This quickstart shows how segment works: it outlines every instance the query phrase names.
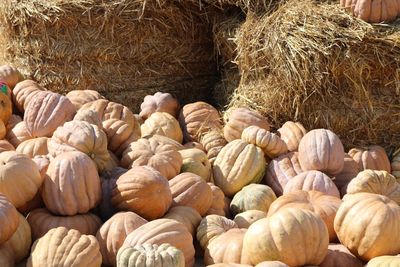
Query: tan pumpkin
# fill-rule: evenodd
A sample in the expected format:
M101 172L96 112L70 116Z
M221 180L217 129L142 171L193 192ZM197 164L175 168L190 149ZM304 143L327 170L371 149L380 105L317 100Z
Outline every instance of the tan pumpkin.
M244 237L243 246L243 252L247 254L251 263L255 265L264 261L278 260L291 266L318 265L323 261L326 255L329 242L329 235L325 224L321 218L316 214L310 211L300 209L288 208L282 210L267 218L261 219L252 224L247 231ZM292 244L302 244L294 246Z
M341 0L340 3L341 6L346 8L352 15L361 19L367 22L376 23L386 22L390 22L396 20L400 15L400 2L397 0L389 1L391 0L384 0L380 1L376 0L357 0L353 1L347 0Z
M274 158L286 153L288 151L286 143L277 135L257 126L253 125L248 127L244 129L241 135L241 139L251 144L253 144L261 148L267 157Z
M215 160L219 153L222 149L227 143L223 135L223 132L219 130L210 130L210 131L201 136L200 141L204 148L207 153L207 156L211 164L213 164Z
M233 198L230 204L230 209L233 215L244 212L248 210L258 210L262 211L267 212L271 204L276 200L276 196L272 189L266 185L256 184L251 184L242 188L242 190L237 193Z
M276 213L286 208L296 208L308 210L313 212L319 215L325 223L327 227L329 233L329 237L330 241L336 240L336 234L333 226L336 213L341 204L341 200L340 198L324 194L324 193L316 191L304 191L300 190L291 192L280 197L272 203L268 212L268 216L271 216Z
M34 81L30 80L25 80L16 84L16 85L13 90L13 100L14 104L19 111L22 112L26 109L31 100L35 98L38 93L42 91L45 91L45 89Z
M172 197L170 188L168 182L159 172L152 168L147 166L135 166L119 177L116 182L116 186L112 191L112 197L111 202L118 210L132 211L146 219L153 220L162 217L167 211L171 205L172 201Z
M10 239L17 229L19 224L19 213L6 196L0 193L0 225L2 226L0 229L0 244L2 244L6 241Z
M4 245L0 245L0 266L5 267L14 267L15 265L14 254L10 246L6 244L2 244Z
M222 129L221 117L218 112L214 107L209 104L200 101L200 102L191 103L184 106L181 110L179 116L179 122L183 132L185 142L194 141L198 141L203 134L207 132L211 129Z
M189 267L193 266L194 262L194 258L195 252L191 235L183 224L171 219L158 219L147 223L138 228L129 234L126 238L123 246L129 246L133 247L137 245L148 244L155 244L160 245L164 243L167 243L175 247L183 252L185 259L185 266Z
M152 139L157 141L158 143L163 144L167 144L173 146L177 151L182 150L186 148L180 143L172 139L165 136L159 135L150 135L148 136L144 136L141 138L148 139Z
M214 214L217 215L224 216L228 215L225 212L225 196L222 190L217 186L211 183L208 183L211 189L213 197L212 198L212 202L211 206L207 212L206 215L210 215Z
M326 194L340 198L340 193L336 186L330 178L330 177L323 173L318 171L306 171L296 176L287 183L284 189L284 195L290 192L296 191L298 190L311 191L313 190L322 192Z
M211 164L208 159L206 154L203 151L196 148L191 148L193 149L188 149L180 150L179 152L181 155L183 162L181 168L181 172L190 172L199 175L204 180L208 183L211 179L212 175L212 171Z
M35 163L28 156L11 151L0 153L0 193L4 194L16 208L21 207L34 197L42 184L43 180Z
M147 223L147 221L138 215L132 212L121 212L116 214L104 223L98 231L96 235L97 240L98 240L103 260L103 264L106 265L116 266L116 260L118 251L122 246L128 234L129 234L141 226Z
M205 250L204 261L205 264L208 265L216 263L248 263L247 255L242 251L243 243L243 239L247 229L231 229L217 237L209 244Z
M165 144L165 145L152 138L147 139L142 138L137 141L130 144L127 149L123 152L121 160L121 166L125 168L129 168L133 166L142 166L146 165L152 167L161 173L161 175L168 179L172 179L174 177L179 174L182 163L182 158L179 152L171 145Z
M7 133L13 128L20 122L23 121L22 117L18 115L14 114L12 114L10 118L9 117L9 121L4 125L6 125L6 129Z
M344 149L339 137L330 130L322 129L316 129L309 132L301 139L298 150L299 152L299 161L303 170L317 170L332 175L338 174L343 170L344 162Z
M400 256L398 255L394 256L382 256L376 257L370 260L365 266L366 267L383 267L381 266L390 267L395 267L400 266Z
M73 215L86 213L100 202L101 198L101 190L100 179L93 161L84 153L77 151L72 151L63 153L53 159L49 165L42 189L42 198L48 210L55 214L72 216Z
M124 150L128 147L131 142L137 141L140 137L141 133L140 128L138 123L135 123L133 126L124 121L115 119L111 119L103 121L102 126L107 136L108 142L108 149L114 152L119 156L121 155Z
M261 181L264 175L266 162L265 163L264 154L260 148L256 146L239 139L240 140L235 140L227 144L218 155L214 163L213 170L213 175L215 184L220 187L226 196L230 197L237 193L245 186L251 183L257 183Z
M387 155L385 151L382 147L378 146L371 146L364 149L362 148L355 148L351 149L348 153L358 164L360 171L368 169L375 170L384 170L390 173L391 169L390 162Z
M27 263L27 267L59 266L65 267L70 266L100 267L102 262L101 253L100 255L99 245L95 237L91 235L84 235L73 229L68 230L64 227L59 227L50 230L41 238L35 241L32 247L31 254ZM54 244L57 244L57 249L53 249Z
M375 257L386 255L394 255L400 253L400 243L396 241L400 238L400 208L398 204L385 196L368 193L358 193L356 194L348 194L343 197L343 201L337 212L334 222L334 228L341 243L347 247L350 252L362 260L367 261Z
M150 115L140 127L143 136L156 134L165 136L174 140L182 144L183 138L183 134L178 121L173 116L168 113L162 112L156 112Z
M343 266L350 267L363 267L364 263L349 252L349 251L346 247L341 244L329 244L328 248L328 252L324 260L319 266L322 267L339 267Z
M257 210L247 210L247 211L237 214L234 219L235 223L237 224L239 228L246 228L246 229L250 227L250 225L259 220L263 218L267 217L267 213L263 211Z
M23 120L22 122L17 123L17 125L8 132L7 133L6 138L14 147L18 147L22 142L33 138L26 128L26 124Z
M32 231L32 236L33 240L37 240L46 234L50 230L54 228L60 227L64 227L68 229L73 229L77 230L82 234L91 235L95 235L103 222L95 215L91 213L82 214L78 214L73 216L60 216L54 215L44 208L34 210L29 213L27 219Z
M299 122L287 121L278 130L279 133L281 138L286 144L289 151L297 151L300 141L307 132L303 125Z
M0 139L4 139L6 136L6 131L7 133L6 127L3 121L1 119L0 122Z
M272 188L276 195L279 196L283 194L283 190L289 180L290 180L297 175L303 172L298 159L298 152L291 152L286 154L282 155L277 158L272 160L268 165L264 178L265 183Z
M391 163L391 167L392 175L396 177L396 179L400 181L400 153L398 152L399 153L395 153L392 159Z
M12 90L14 88L16 84L20 82L23 78L22 74L18 71L18 69L13 66L9 65L4 65L0 66L0 81L4 81Z
M168 212L163 218L175 220L176 221L184 224L190 233L194 236L196 235L196 230L202 219L201 215L197 212L197 210L191 207L187 206L175 206L177 207L172 207Z
M96 164L99 171L102 171L106 166L110 156L107 149L107 136L100 128L87 122L81 121L71 121L66 123L55 131L48 143L48 148L49 152L52 156L56 156L65 152L72 151L79 151L88 155Z
M27 129L31 136L36 137L42 137L46 136L50 137L56 129L67 121L72 120L76 112L74 105L65 97L56 93L52 93L47 91L45 92L39 92L29 103L26 108L24 116L24 120Z
M168 113L176 118L178 114L179 104L177 100L172 95L168 93L157 92L153 95L146 95L140 107L141 110L139 116L146 120L152 114L156 112L164 112Z
M344 167L342 171L334 177L333 181L340 191L345 185L346 185L354 178L356 177L360 170L358 168L358 164L354 161L352 157L351 157L347 154L345 154L344 163Z
M86 110L78 110L73 119L74 120L81 121L85 121L98 127L102 129L102 123L100 119L99 114L94 110L88 109L84 109Z
M202 248L205 249L208 245L211 242L217 237L231 229L238 227L234 221L227 218L223 216L215 215L208 215L202 219L198 227L196 236Z
M188 142L184 144L184 148L187 149L198 149L204 152L205 152L205 150L202 144L197 142Z
M37 137L39 138L30 139L23 142L17 147L16 152L27 155L31 158L34 158L35 156L46 155L48 154L48 150L47 143L49 138L45 137Z
M15 262L19 262L26 258L29 254L32 242L31 235L31 229L29 224L23 215L19 214L18 213L19 220L18 227L17 229L11 237L5 244L9 245L13 252L14 256Z
M7 151L15 151L15 149L13 145L9 142L6 140L0 140L0 153Z
M104 99L104 98L101 94L96 91L92 90L73 90L69 92L68 92L66 96L76 108L76 110L80 109L84 104L100 99Z
M39 170L40 176L41 174L42 179L45 179L45 176L49 165L51 160L53 159L51 156L47 155L38 155L31 159L35 162Z

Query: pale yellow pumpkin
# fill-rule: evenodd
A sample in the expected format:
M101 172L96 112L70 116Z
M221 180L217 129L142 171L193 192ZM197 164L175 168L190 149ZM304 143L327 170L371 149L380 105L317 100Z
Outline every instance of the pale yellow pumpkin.
M222 216L216 215L208 215L202 219L197 229L197 233L196 235L199 242L202 248L205 249L212 240L224 233L228 231L229 229L238 228L238 227L234 221Z
M192 148L190 149L186 149L178 151L181 155L183 161L182 164L181 168L181 172L190 172L198 175L203 178L206 182L210 182L212 175L212 171L211 164L208 159L206 154L203 151L196 148Z
M251 144L253 144L261 148L265 154L270 158L274 158L286 153L287 153L288 149L286 144L279 136L264 129L260 127L252 125L246 128L242 131L241 139Z
M183 138L183 134L178 121L174 117L168 113L162 112L155 112L149 116L141 126L141 131L143 136L156 134L165 136L174 140L182 144Z
M230 204L230 209L233 215L244 212L248 210L259 210L267 213L270 206L276 199L276 196L272 189L266 185L256 184L251 184L242 188L242 190L237 193L233 198Z
M36 156L46 155L48 154L48 150L47 143L49 138L45 137L40 137L38 138L30 139L25 141L18 145L17 149L16 147L16 152L27 155L31 158L33 158Z

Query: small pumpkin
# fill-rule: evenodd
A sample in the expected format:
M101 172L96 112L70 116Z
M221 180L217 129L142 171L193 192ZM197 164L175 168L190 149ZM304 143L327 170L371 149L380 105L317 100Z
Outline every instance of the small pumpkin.
M395 267L400 265L400 256L398 255L394 256L382 256L376 257L370 260L365 266L366 267L379 267L383 266L388 267Z
M387 155L385 151L382 147L378 146L371 146L364 149L362 148L355 148L351 149L348 153L358 164L360 171L368 169L375 170L384 170L390 173L391 169L390 162Z
M22 74L18 71L18 69L13 66L9 65L4 65L0 66L0 80L3 81L12 89L14 88L16 84L20 82L23 78Z
M15 147L18 147L21 143L25 141L33 138L26 128L26 124L23 120L22 122L17 123L17 125L8 132L6 136L7 140Z
M48 150L47 143L49 138L45 137L40 137L38 138L30 139L25 141L18 145L16 152L27 155L31 158L34 158L35 156L46 155L48 154Z
M10 239L17 229L19 224L19 213L6 196L2 194L0 194L0 223L2 226L0 229L0 244L2 244L8 240Z
M238 227L234 221L227 218L223 216L215 215L208 215L203 218L197 228L197 232L196 236L202 248L205 249L208 245L211 242L217 237L231 229Z
M45 91L45 89L34 81L30 80L25 80L16 84L16 85L13 90L13 101L16 107L20 112L24 112L31 100L35 98L37 94L43 91Z
M178 114L179 108L179 104L176 98L174 98L171 94L167 93L157 92L153 95L146 95L140 107L141 111L140 110L139 116L145 120L149 117L156 112L165 112L171 115L176 118Z
M340 191L345 185L346 185L354 178L355 178L360 171L357 163L347 154L345 154L344 163L344 167L342 171L334 177L333 181Z
M184 224L190 233L194 236L196 235L196 230L202 219L201 215L199 214L197 210L191 207L187 206L175 206L177 207L172 207L168 212L163 218L175 220Z
M242 190L237 193L233 198L230 205L230 209L233 215L244 212L248 210L258 210L262 211L267 212L271 204L276 200L276 196L272 189L266 185L256 184L251 184L242 188Z
M0 153L7 151L15 151L15 149L13 145L9 142L6 140L0 140Z
M102 123L98 114L96 111L90 109L87 109L83 110L78 110L73 119L74 120L81 121L85 121L91 124L95 125L100 128L102 128Z
M235 223L237 224L239 228L249 228L250 225L259 220L267 217L267 213L263 211L257 210L247 210L247 211L237 214L234 219Z
M73 90L69 92L68 92L66 96L71 102L75 107L77 111L78 110L85 104L99 99L104 99L104 98L101 94L94 90Z
M19 214L18 213L19 220L18 227L17 229L11 237L5 244L9 245L13 252L14 256L15 262L20 262L28 256L29 254L32 242L31 235L31 229L29 224L23 215Z
M2 245L0 245L0 266L5 267L14 267L15 265L14 254L10 246L11 245L4 244Z
M346 8L352 15L363 20L367 22L373 23L390 22L396 20L400 15L399 1L381 0L383 1L373 0L357 0L353 1L347 0L341 0L340 3L341 6Z
M210 131L201 136L200 141L204 148L207 153L207 156L211 164L213 164L215 160L219 153L222 149L227 143L223 135L223 132L219 130L210 130Z
M122 120L110 119L103 121L102 126L107 136L108 142L108 149L114 152L119 156L121 155L124 150L128 147L131 142L137 141L140 137L141 133L140 129L139 124L135 123L134 127Z
M190 149L186 149L178 151L181 155L183 162L181 168L181 172L190 172L199 175L204 180L208 183L211 179L212 175L212 171L211 164L208 159L206 154L203 151L196 148L192 148Z
M257 126L252 125L246 128L242 131L241 139L251 144L253 144L261 148L267 157L274 158L283 154L287 153L288 149L286 143L277 135Z
M299 122L287 121L278 130L279 133L281 138L286 144L289 151L297 151L300 141L307 132L303 125Z
M173 116L168 113L164 112L156 112L150 115L140 127L143 136L156 134L165 136L174 140L182 144L183 138L183 134L178 121Z
M363 267L364 263L353 255L350 252L346 247L341 244L329 244L328 248L328 252L324 260L319 266L322 267L338 267L342 266L357 267Z
M225 196L222 190L217 186L211 183L208 183L211 189L213 197L212 198L212 202L211 206L207 212L206 215L210 215L214 214L217 215L224 216L228 215L225 212Z

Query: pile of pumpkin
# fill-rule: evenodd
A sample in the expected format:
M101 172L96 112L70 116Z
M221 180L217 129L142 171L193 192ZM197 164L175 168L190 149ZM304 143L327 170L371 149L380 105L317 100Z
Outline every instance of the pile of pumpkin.
M72 91L65 96L48 91L32 80L24 80L15 68L3 65L0 69L0 202L0 266L5 267L27 260L27 266L128 266L189 267L195 265L195 254L203 258L206 266L301 266L305 265L336 266L376 266L389 261L399 267L400 257L390 255L400 254L400 185L397 179L400 169L400 158L395 158L391 164L384 150L378 146L361 149L351 149L347 155L338 136L326 129L306 131L300 123L287 122L273 134L267 119L259 114L244 107L230 111L224 124L218 111L208 103L198 102L185 105L180 109L177 100L167 93L158 93L144 97L140 114L133 114L126 106L106 100L95 91Z

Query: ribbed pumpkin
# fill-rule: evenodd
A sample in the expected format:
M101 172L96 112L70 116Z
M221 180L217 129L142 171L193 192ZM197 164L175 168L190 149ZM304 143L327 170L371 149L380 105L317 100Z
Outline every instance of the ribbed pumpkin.
M393 157L391 163L391 167L392 175L396 177L396 179L400 181L400 153L396 153Z
M189 267L193 266L194 262L194 258L195 252L191 235L183 224L171 219L158 219L147 223L135 230L126 237L124 244L124 246L129 246L133 247L137 245L148 244L155 244L160 245L164 243L167 243L175 247L183 252L185 259L185 266Z
M394 255L400 253L400 244L398 241L400 237L400 208L398 204L385 196L368 193L358 193L356 194L348 194L344 196L343 201L336 215L334 222L334 228L341 243L347 247L354 255L363 260L367 261L375 257L386 255Z
M231 142L224 147L218 155L214 163L213 172L215 184L221 188L226 196L230 197L237 193L245 186L251 183L257 183L261 181L264 175L266 162L265 163L264 154L260 148L256 146L239 139Z
M357 17L365 21L373 23L390 22L396 20L396 18L400 16L400 10L399 6L400 2L397 0L392 1L388 0L384 0L380 1L376 0L357 0L353 1L347 0L341 0L340 3L342 7L344 7L352 13L352 15Z
M177 221L184 224L190 233L194 236L196 235L196 230L202 219L201 215L199 214L197 210L191 207L187 206L177 206L172 208L168 211L168 213L162 218L171 219Z
M8 130L6 137L9 142L15 147L18 147L22 142L33 138L26 128L26 123L23 121L16 124L9 132Z
M120 212L113 216L101 226L96 235L97 240L98 240L103 260L103 264L107 265L116 266L116 260L118 251L122 246L128 234L129 234L141 226L147 223L147 221L138 215L132 212Z
M156 134L165 136L174 140L182 144L183 138L183 134L178 121L173 116L168 113L162 112L155 112L149 116L141 126L141 131L143 136Z
M324 260L319 266L322 267L339 267L343 266L350 267L363 267L364 263L358 259L353 255L352 255L346 247L340 244L329 244L328 248L328 252Z
M188 173L182 173L178 175L169 181L169 185L171 190L173 200L172 202L172 206L188 206L193 208L197 210L201 216L204 216L208 210L211 206L212 202L212 192L210 186L199 176L195 174L186 172Z
M212 175L212 169L211 164L208 159L206 154L203 151L196 148L192 148L190 149L186 149L178 151L181 155L183 162L181 168L181 172L190 172L199 175L204 180L208 183L211 179Z
M307 132L303 125L299 122L287 121L278 130L279 133L281 138L286 144L289 151L297 151L300 141Z
M241 139L251 144L253 144L261 148L267 157L274 158L283 154L287 153L288 149L286 143L277 135L257 126L249 126L243 130L241 135Z
M351 149L348 153L358 164L360 171L368 169L375 170L384 170L390 173L391 169L390 162L387 155L385 151L382 147L378 146L372 146L365 148L355 148Z
M316 214L310 211L300 209L286 208L267 218L259 220L252 224L247 231L244 237L243 246L243 252L247 254L251 263L255 265L261 262L271 260L269 261L277 260L285 263L291 266L318 265L322 262L326 255L329 242L329 235L325 224L321 218ZM292 244L303 244L294 246Z
M398 255L394 256L384 256L376 257L370 260L365 266L366 267L395 267L400 266L400 256Z
M354 161L352 157L351 157L347 154L345 154L344 163L344 167L342 171L334 177L333 181L340 191L345 185L346 185L354 178L356 177L360 170L358 168L358 164Z
M207 156L211 164L213 164L215 160L219 153L222 149L227 143L225 139L221 130L211 130L202 136L201 135L200 142L204 148L207 153Z
M179 174L182 163L182 158L179 152L171 145L163 144L152 138L146 139L147 138L142 138L137 141L130 144L126 150L124 151L121 159L121 163L122 167L129 168L133 166L142 166L146 165L152 167L161 173L165 178L170 179L174 177Z
M217 186L211 183L207 183L210 187L211 188L213 197L212 198L212 202L211 206L207 212L206 215L211 215L213 214L222 216L226 216L228 214L225 214L225 196L222 190Z
M168 93L157 92L153 95L146 95L140 107L141 110L139 115L145 120L152 114L156 112L164 112L168 113L176 118L178 114L179 106L178 102L172 95Z
M201 102L190 103L184 106L181 110L179 116L179 122L183 131L184 139L186 142L191 141L198 141L203 134L207 132L211 129L222 129L222 119L217 111L214 107L207 103L199 101Z
M16 208L21 207L34 197L42 184L43 180L35 163L28 156L11 151L0 153L0 193L4 194Z
M263 218L267 217L267 213L263 211L255 210L247 210L247 211L237 214L234 219L235 223L237 224L239 228L249 228L250 225L259 220Z
M30 80L25 80L20 82L14 87L13 92L13 100L14 104L19 111L23 113L32 99L36 98L36 96L39 92L44 91L45 91L45 89L34 81Z
M11 89L15 87L16 84L22 80L23 80L23 76L22 75L18 70L18 69L13 66L7 65L3 65L1 66L0 67L0 80L5 82Z
M114 152L119 156L123 153L124 150L128 147L130 143L135 141L139 139L141 135L140 127L136 120L134 126L133 126L122 120L112 119L107 120L103 121L102 126L107 136L108 142L108 149Z
M76 230L69 230L64 227L57 227L59 228L52 229L41 238L35 241L32 247L31 254L27 263L27 267L34 267L53 266L64 267L75 266L96 267L100 267L102 262L101 256L98 243L95 237L90 235L83 235ZM57 249L53 249L56 243Z
M238 227L234 221L222 216L216 215L208 215L202 219L197 229L197 239L204 250L211 241L215 239L215 238L231 229Z
M38 138L30 139L23 142L17 147L16 152L27 155L31 158L33 158L36 156L42 155L46 155L48 154L48 150L47 143L49 138L45 137L40 137Z
M6 140L0 140L0 153L7 151L15 151L15 149L13 145L9 142Z
M192 141L193 142L188 142L184 144L184 148L187 149L198 149L204 152L205 152L205 150L202 144L201 143Z
M118 210L132 211L146 219L151 220L162 217L167 211L171 205L172 201L172 197L170 188L167 179L162 176L159 172L152 168L147 166L134 166L134 167L119 177L116 183L116 187L112 190L112 203Z
M284 194L295 191L300 190L309 191L313 190L322 192L326 194L334 196L340 198L340 193L336 186L330 178L330 177L323 173L318 171L306 171L296 176L287 183L284 189Z
M59 216L51 214L47 209L36 209L28 214L27 219L32 230L32 235L33 241L43 236L51 229L59 227L64 227L68 229L73 229L78 230L82 234L91 235L95 235L103 222L95 215L90 213L83 214L79 214L72 216Z
M29 224L23 215L19 214L18 213L19 218L19 222L17 230L14 233L11 237L5 244L9 245L13 252L15 261L17 263L21 261L29 255L30 250L32 242L31 233L31 229Z
M3 121L1 119L0 122L0 140L4 139L6 135L7 129L6 131L6 127Z
M107 136L100 128L87 122L81 121L70 121L57 129L48 143L48 147L50 155L56 156L67 151L80 151L88 155L92 159L94 160L99 171L104 169L110 157L107 148Z
M0 233L0 244L2 244L6 241L9 240L14 233L17 229L19 224L19 214L15 207L12 204L5 195L1 194L0 195L0 226L1 224Z
M242 190L237 193L233 198L230 205L230 209L233 215L249 210L258 210L262 211L267 212L271 204L276 200L276 196L272 189L266 185L256 184L250 184L250 185L243 187Z
M6 244L2 244L4 245L0 245L0 266L5 267L14 267L15 265L14 255L12 250L10 246Z
M268 164L264 178L265 183L272 188L276 195L279 196L283 194L283 190L289 180L290 180L297 175L303 172L300 165L298 158L298 152L289 152L291 153L284 154L273 160Z
M104 99L104 98L101 94L94 90L73 90L69 92L68 92L66 96L70 101L76 108L77 110L81 108L84 104L100 99Z
M336 234L333 226L336 213L341 204L341 200L340 198L324 194L324 193L316 191L305 191L299 190L283 195L273 202L268 212L268 216L271 216L276 213L286 208L296 208L308 210L313 212L319 215L325 223L327 227L329 233L329 237L330 241L334 241L336 238Z
M242 251L243 243L243 239L247 229L231 229L217 237L211 242L210 242L205 251L204 262L206 266L211 264L218 263L248 263L247 255Z
M155 140L160 144L167 144L173 146L177 151L181 150L186 148L180 143L172 139L165 136L159 135L150 135L148 136L144 136L141 138L147 139L151 139Z
M85 121L91 124L95 125L100 128L102 128L102 123L100 119L99 114L94 110L86 109L88 110L78 110L73 119L74 120L81 121Z
M47 171L47 174L42 187L42 197L48 210L55 214L72 216L73 215L86 213L100 202L101 198L101 190L100 179L93 161L84 153L76 151L62 153L51 161Z
M146 244L138 245L134 247L124 247L118 252L117 259L117 267L134 267L138 266L149 267L155 266L160 267L185 267L185 259L184 255L182 251L168 244L165 243L160 245L154 244Z

